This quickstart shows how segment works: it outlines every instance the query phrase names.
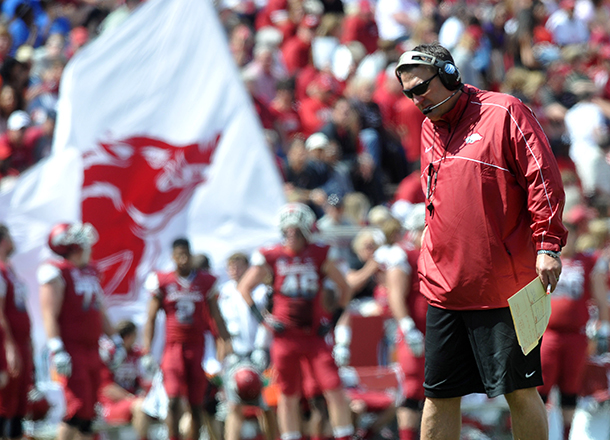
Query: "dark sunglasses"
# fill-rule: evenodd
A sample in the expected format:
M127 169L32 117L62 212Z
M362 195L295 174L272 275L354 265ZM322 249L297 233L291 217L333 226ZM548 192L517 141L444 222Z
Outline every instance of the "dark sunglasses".
M403 94L410 99L412 100L414 95L420 96L427 92L430 83L433 79L439 75L438 71L437 73L428 79L407 90L403 90Z

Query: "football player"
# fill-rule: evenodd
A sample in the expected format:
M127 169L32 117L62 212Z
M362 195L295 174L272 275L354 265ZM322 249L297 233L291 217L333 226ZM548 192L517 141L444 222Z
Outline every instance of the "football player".
M217 301L216 278L207 272L194 269L189 240L179 237L172 243L172 256L175 266L174 271L164 272L154 272L146 279L146 287L151 293L147 321L145 325L143 349L143 364L149 365L155 362L150 353L150 348L153 341L156 317L159 310L164 310L166 315L165 328L165 345L161 365L164 385L169 401L166 423L168 430L169 440L177 440L179 436L179 421L181 412L180 397L186 395L190 404L190 414L192 418L190 438L197 439L202 425L202 412L208 381L202 366L205 344L204 333L208 328L209 316L213 318L220 336L224 342L225 353L232 351L230 338L218 308Z
M84 439L92 438L92 421L95 415L94 409L100 384L100 371L102 367L98 346L98 341L103 332L109 336L116 345L112 362L118 364L125 358L126 353L122 345L122 340L110 323L106 315L98 271L90 262L92 246L97 240L97 233L94 227L87 223L62 223L54 226L49 235L48 244L51 250L60 258L47 261L39 267L37 275L40 286L40 303L44 327L48 338L47 346L50 353L50 362L63 387L66 404L66 412L58 432L58 440L72 439L76 433L80 433Z
M271 329L274 337L271 348L271 360L277 372L277 381L280 391L278 406L278 419L282 440L299 440L302 436L300 429L300 416L301 362L305 360L310 366L313 374L326 399L335 438L345 440L353 434L350 412L330 347L324 340L324 336L336 323L350 299L351 292L343 276L334 263L335 256L328 246L311 243L312 228L315 222L315 215L309 207L300 203L291 203L284 206L279 212L279 226L284 238L283 243L255 252L251 259L251 266L237 286L256 318ZM322 281L326 276L335 283L340 294L339 307L329 324L323 323L315 317L320 316ZM251 293L269 274L273 274L273 312L263 315L252 299Z
M106 422L112 425L120 425L132 423L141 440L146 440L149 423L149 418L142 410L145 390L150 386L151 378L145 377L140 366L141 352L135 345L137 334L137 329L134 323L130 321L121 321L115 326L122 339L127 355L123 362L112 367L105 364L101 372L102 379L99 395L99 400L103 408L103 416ZM106 344L101 343L102 360L112 358L111 348Z
M417 262L420 248L421 234L424 228L425 210L424 204L414 205L413 211L407 219L408 241L402 242L403 228L398 220L391 218L382 223L381 228L385 235L387 244L379 248L375 253L374 258L379 264L381 284L386 289L390 311L398 324L397 344L396 348L397 358L404 375L403 392L403 400L397 411L397 418L400 440L411 440L419 438L419 428L424 399L424 352L424 336L426 320L427 302L424 296L420 294L417 272Z
M0 225L0 328L4 337L4 352L8 367L9 379L7 384L0 392L0 433L10 439L17 439L22 438L22 423L27 411L28 393L33 384L33 359L30 337L30 321L26 308L26 285L18 279L10 263L9 258L15 248L8 228L4 225Z
M239 440L244 417L243 412L243 404L260 407L264 412L267 419L264 425L272 427L276 423L273 415L259 393L255 392L261 382L260 377L254 378L267 368L269 363L268 348L270 341L270 332L251 315L247 304L237 289L237 284L249 267L248 257L242 253L235 253L227 259L227 272L230 279L219 287L218 305L232 340L233 354L232 359L225 363L227 367L223 379L228 406L228 412L225 422L224 436L226 440ZM253 301L259 309L267 308L268 298L268 286L261 284L255 288L252 294ZM250 397L245 400L240 396Z
M551 296L551 316L542 341L541 352L542 372L544 384L537 389L546 404L552 387L557 386L560 392L560 405L562 410L564 438L569 438L573 418L577 402L577 396L581 389L588 353L588 341L585 329L589 320L589 304L592 300L598 309L601 325L597 333L600 342L604 340L603 349L607 349L610 329L608 303L606 297L607 288L606 276L595 263L592 256L577 251L576 243L580 233L577 218L572 218L573 210L564 216L564 225L569 233L566 244L563 248L561 258L563 269L555 290Z

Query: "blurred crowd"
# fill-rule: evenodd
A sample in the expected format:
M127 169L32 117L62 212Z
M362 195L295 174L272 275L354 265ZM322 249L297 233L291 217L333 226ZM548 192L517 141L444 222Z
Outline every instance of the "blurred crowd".
M585 0L538 1L527 0L468 2L456 1L282 0L258 1L222 0L216 5L229 39L230 48L250 94L284 178L287 200L305 202L321 217L327 205L342 203L352 206L354 192L371 207L377 205L394 206L397 200L411 204L424 201L419 179L420 129L423 115L402 93L394 72L399 55L417 45L438 41L452 52L464 82L485 89L505 92L517 96L533 109L544 128L563 173L568 198L566 211L579 204L591 208L593 217L607 218L610 193L610 168L608 156L608 118L610 114L610 36L609 21L610 9L605 2ZM405 204L401 202L394 208L395 214L404 215Z
M227 34L229 46L257 112L284 179L287 200L307 203L320 218L332 206L348 204L348 210L367 210L377 205L392 206L399 200L410 204L424 201L418 178L422 114L402 93L393 69L400 54L420 44L438 41L452 52L464 82L484 89L503 91L519 97L534 110L550 141L561 168L568 195L566 210L581 204L593 209L595 217L606 218L610 195L610 166L608 162L608 119L610 115L610 8L605 2L588 0L528 0L465 2L461 1L321 0L217 0L216 7ZM121 24L141 0L4 0L1 7L0 34L0 188L8 186L17 175L50 153L55 123L59 85L65 64L84 45ZM393 209L400 216L407 214L403 202ZM358 225L361 219L350 217L342 221Z
M0 189L9 186L20 173L50 154L57 113L57 104L60 80L66 64L78 50L101 34L119 26L139 4L140 0L82 0L69 1L33 0L6 0L1 2L0 37Z

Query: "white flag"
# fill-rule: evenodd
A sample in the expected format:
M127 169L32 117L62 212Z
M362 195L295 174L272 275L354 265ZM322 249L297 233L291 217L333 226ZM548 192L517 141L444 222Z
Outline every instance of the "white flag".
M144 279L151 269L168 267L171 242L178 237L190 238L194 251L208 254L218 268L228 255L237 250L248 251L262 244L279 238L275 225L275 214L284 201L280 177L249 98L230 54L225 35L212 4L207 0L149 0L115 31L104 34L76 55L67 66L61 84L56 133L51 157L21 177L12 191L0 195L0 222L8 223L19 249L13 260L19 274L26 278L34 290L30 292L34 321L39 323L35 267L50 254L44 243L51 226L58 221L88 221L96 227L101 238L93 249L93 257L104 271L104 288L112 304L143 308L136 302Z

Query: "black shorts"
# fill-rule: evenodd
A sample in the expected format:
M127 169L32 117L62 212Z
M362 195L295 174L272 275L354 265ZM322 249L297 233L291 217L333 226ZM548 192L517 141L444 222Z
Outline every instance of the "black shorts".
M425 396L433 398L447 398L458 397L473 393L486 393L490 398L509 393L518 389L535 387L543 384L542 378L540 354L540 344L525 357L519 346L509 308L471 311L457 311L428 306L425 342Z

